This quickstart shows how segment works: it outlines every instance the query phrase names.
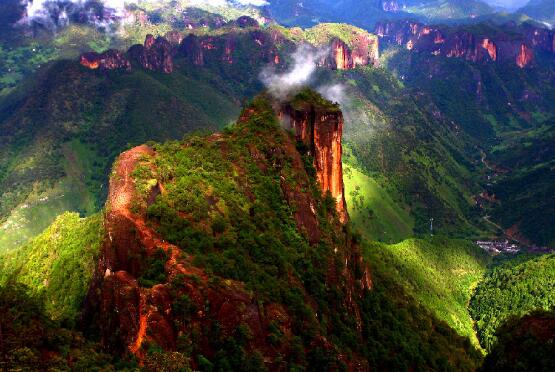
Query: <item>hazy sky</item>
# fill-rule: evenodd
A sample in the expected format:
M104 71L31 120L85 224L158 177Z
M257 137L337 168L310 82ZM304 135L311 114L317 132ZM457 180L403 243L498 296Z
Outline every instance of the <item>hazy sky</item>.
M510 8L517 8L521 7L526 4L529 0L486 0L484 1L492 5L502 6Z

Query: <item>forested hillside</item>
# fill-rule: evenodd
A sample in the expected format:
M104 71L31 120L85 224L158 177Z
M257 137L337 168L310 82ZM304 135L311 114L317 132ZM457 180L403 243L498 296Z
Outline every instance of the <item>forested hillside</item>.
M549 310L555 308L555 254L550 254L541 256L525 255L501 264L493 269L478 286L470 304L470 309L472 316L476 321L477 332L483 346L489 350L494 346L497 339L495 332L506 320L512 317L521 317L535 310Z

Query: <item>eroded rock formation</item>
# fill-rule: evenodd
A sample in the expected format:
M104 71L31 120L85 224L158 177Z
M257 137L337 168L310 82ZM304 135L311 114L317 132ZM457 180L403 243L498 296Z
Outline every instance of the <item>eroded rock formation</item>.
M129 70L131 66L130 62L124 54L116 50L109 50L105 52L100 54L95 52L91 52L81 55L80 60L81 65L90 69L109 70L113 70L122 69Z
M332 69L343 70L353 69L360 66L374 65L378 65L379 55L378 44L377 39L368 35L361 34L357 34L353 39L350 46L344 41L337 38L332 39L329 47L330 49L330 54L320 64Z
M176 31L169 32L163 37L155 37L151 35L147 35L143 45L134 45L128 50L127 54L111 50L102 54L88 53L82 55L80 60L83 65L92 69L131 69L130 59L140 66L145 69L167 73L172 73L174 69L174 58L184 57L186 62L192 65L201 66L224 64L234 66L272 64L284 67L287 60L284 55L292 53L296 47L295 43L287 38L277 30L268 31L260 29L257 21L249 17L241 17L234 22L245 30L240 32L231 32L217 36L190 34L186 36ZM359 31L352 31L347 42L338 38L334 38L318 46L329 48L331 53L318 62L320 66L332 69L345 70L368 65L377 65L379 57L378 40L375 36Z
M420 23L408 21L392 22L377 23L375 33L387 42L398 44L417 52L456 58L461 58L474 62L486 63L491 62L516 64L519 68L525 68L533 63L536 53L555 53L554 38L555 33L550 30L533 27L527 25L523 26L513 33L502 33L493 29L490 36L487 31L479 33L467 31L462 28L454 30L443 30L437 27L424 25Z
M249 333L245 348L262 353L267 368L278 371L283 367L281 359L291 354L291 339L296 333L290 308L278 302L260 301L255 291L247 290L244 283L227 279L214 286L214 275L195 265L192 256L167 241L155 231L144 209L136 209L137 192L132 172L146 158L154 159L157 155L153 148L143 145L123 153L117 161L110 180L110 188L105 210L105 233L101 254L85 307L84 322L95 328L99 328L104 347L119 354L134 354L141 362L149 344L155 344L166 351L175 351L183 340L194 342L194 351L211 360L216 352L211 345L210 330L217 327L222 338L233 337L239 327L248 327ZM293 109L291 105L283 105L295 119L290 123L298 130L297 135L300 140L313 146L316 169L323 189L337 196L339 215L346 219L341 168L341 134L343 119L340 110L325 110L307 105ZM299 230L307 233L310 244L317 244L324 234L317 217L315 199L309 191L309 179L300 153L291 137L283 132L280 141L261 152L255 145L249 147L250 154L262 171L277 171L282 182L283 198L297 209L296 219ZM355 322L354 332L362 339L362 317L359 301L372 286L370 272L363 260L358 245L345 234L342 225L335 225L334 232L342 243L331 246L327 255L325 285L339 290L342 294L337 301L329 305ZM153 257L163 261L166 280L148 287L138 279L149 267ZM338 356L352 370L367 370L367 363L359 355ZM336 347L323 335L316 333L310 346L331 349ZM167 192L165 186L158 182L151 190L146 200L152 204L157 196ZM310 316L317 322L318 304L306 291L303 295L314 314ZM284 175L291 174L290 168L273 163L276 156L293 168L295 182L287 182ZM278 344L269 341L270 329L278 329L284 339ZM251 115L256 115L256 110L246 110L238 123L248 122ZM205 139L214 144L221 140L223 135L217 134ZM181 300L186 299L184 315ZM221 142L221 151L226 151L225 143ZM300 282L291 272L293 282ZM198 367L193 360L193 368Z
M135 45L129 49L129 55L139 63L143 68L154 71L160 71L166 73L172 73L174 68L173 57L173 48L171 43L166 38L162 37L154 38L154 35L147 35L144 45Z
M286 127L294 130L297 140L305 143L314 159L314 164L316 171L316 176L324 194L330 192L336 203L337 212L341 222L345 223L348 219L344 190L342 166L342 148L343 116L340 110L320 108L310 103L301 108L295 108L289 104L284 104L281 110L280 116Z

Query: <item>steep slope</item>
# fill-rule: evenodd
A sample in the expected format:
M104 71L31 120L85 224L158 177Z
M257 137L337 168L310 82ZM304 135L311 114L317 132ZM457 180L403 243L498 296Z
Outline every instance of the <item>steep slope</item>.
M267 7L270 16L282 24L290 26L298 26L307 27L322 22L340 22L352 24L368 29L372 29L378 21L386 19L404 19L408 18L432 21L446 21L450 20L467 21L475 17L493 13L493 9L483 2L478 0L465 1L461 0L427 0L423 1L409 0L369 0L359 1L347 0L341 1L319 0L300 1L294 0L272 0Z
M554 287L555 279L555 253L541 256L526 255L502 264L494 268L478 286L472 300L470 308L473 317L476 321L476 327L480 341L485 348L490 350L494 347L497 340L496 331L505 321L512 317L519 318L536 310L551 310L555 305Z
M79 218L77 213L67 213L58 217L52 225L38 236L16 251L1 255L0 270L0 286L12 286L17 283L27 287L31 296L43 300L45 304L45 312L51 319L71 324L78 321L83 303L100 251L100 242L103 235L102 217L98 214L85 219Z
M161 350L190 358L194 369L233 368L276 369L280 366L309 366L313 368L346 368L364 370L371 366L450 366L465 370L474 368L479 357L469 345L400 292L393 299L383 295L386 286L392 290L396 286L380 275L380 292L374 293L369 270L359 254L358 245L340 219L342 207L318 180L323 169L319 167L318 153L332 144L323 140L327 131L338 134L338 107L305 90L288 104L271 105L267 98L260 97L244 110L238 123L221 134L191 137L184 141L138 147L123 153L115 163L105 215L106 233L95 281L90 291L85 318L93 328L99 326L105 346L119 353L132 353L140 359L148 358L151 350ZM394 348L391 337L401 336L388 326L376 334L377 321L385 326L385 313L375 314L378 306L389 309L402 308L409 317L389 321L399 325L410 344L419 345L417 355L402 346L402 354L392 358L369 345ZM282 129L275 112L290 112L289 105L300 113L322 112L324 120L309 119L306 126L292 125L296 137ZM429 322L433 336L429 337L416 330L419 321ZM302 137L311 127L315 137ZM453 347L460 347L468 352L455 354ZM326 156L321 159L331 165L334 159Z
M518 239L525 241L529 240L538 245L542 246L555 247L555 231L553 227L555 223L555 173L552 168L555 163L555 155L552 144L555 140L555 119L553 118L536 128L507 133L502 143L493 149L490 160L501 172L494 178L494 182L487 187L487 193L495 198L492 202L485 204L484 208L504 227Z
M545 23L551 27L555 24L555 4L548 0L530 0L525 6L519 9L519 12L529 16L533 19Z
M0 165L0 183L3 189L0 201L0 213L2 224L0 243L1 249L10 249L42 231L56 215L68 210L77 210L86 215L99 211L106 193L105 185L109 166L117 154L128 145L156 139L181 138L185 133L200 129L215 129L227 124L238 111L238 101L234 100L230 88L215 78L214 83L206 82L203 75L197 76L186 72L174 74L171 78L142 71L102 73L88 71L76 63L64 61L55 63L40 74L35 81L3 100L0 107L1 158Z
M403 288L421 304L432 312L435 316L444 321L461 335L468 337L476 347L480 346L474 330L474 323L468 308L474 289L485 273L490 258L475 245L466 241L437 238L429 238L425 240L408 240L395 245L386 245L374 243L368 243L365 247L365 253L368 261L373 263L375 267L392 275Z
M414 231L398 239L386 236L382 232L370 238L381 238L388 242L397 242L413 234L428 234L430 230L430 218L434 219L435 232L460 237L477 236L488 228L480 223L472 194L480 190L479 181L475 174L479 160L472 146L472 139L461 133L458 127L437 113L437 108L427 97L420 95L411 95L402 82L384 70L376 69L359 69L343 73L347 96L351 98L345 102L345 108L351 123L345 128L345 142L348 150L344 161L351 167L362 172L380 186L395 203L399 216L408 213L410 218L390 216L376 223L381 224L403 224ZM370 221L380 215L370 215L370 210L378 209L379 205L368 204L366 208L356 215ZM356 187L347 191L348 195L356 191ZM356 203L349 206L354 209Z
M485 371L494 371L503 370L508 371L522 369L531 369L541 371L547 371L555 369L555 312L537 311L520 318L514 317L510 318L500 329L497 333L498 341L491 352L487 357L482 368Z
M484 215L493 215L495 221L502 226L503 233L523 241L539 245L551 245L553 240L553 213L549 213L553 173L550 165L553 161L553 155L548 144L552 135L552 123L555 112L552 103L555 98L553 53L550 48L553 32L529 25L513 26L504 29L490 24L460 27L453 29L413 24L414 33L406 24L400 28L382 29L385 40L392 41L382 55L382 64L398 76L414 94L428 97L436 107L436 114L445 118L470 137L465 140L469 146L468 151L483 152L481 161L485 166L475 168L474 174L481 177L482 189L476 199ZM533 47L533 57L528 65L522 68L516 64L512 57L503 62L499 45L507 42L508 38ZM448 45L450 40L463 40L462 35L466 35L467 43L459 49L459 54L450 56L442 52L437 55L430 54L435 48L433 40L439 35L442 45ZM481 46L478 41L483 39L489 41ZM544 207L549 208L545 212L537 213ZM401 48L391 45L400 42ZM496 48L488 51L488 44Z
M186 143L173 143L153 148L142 146L124 153L117 161L111 181L106 218L106 235L97 273L98 282L92 288L90 301L97 304L96 313L105 345L143 357L151 342L173 350L196 330L196 341L191 344L194 353L222 363L222 355L213 354L219 347L229 361L234 351L216 343L241 331L250 334L241 346L251 351L250 363L256 354L275 360L278 350L288 359L292 336L309 335L297 327L304 323L313 333L314 352L324 352L339 363L342 344L328 344L337 338L347 340L347 334L333 333L344 327L351 330L352 343L361 336L362 329L359 300L371 285L368 269L363 267L356 248L335 219L335 198L324 199L314 180L308 178L302 159L290 137L280 127L268 102L261 98L243 112L240 122L225 134L193 139ZM327 130L338 131L334 120L318 122L312 144L318 152L329 145L317 142ZM266 341L272 326L284 337L273 347ZM337 304L331 304L325 285L336 288ZM349 362L354 369L364 368L359 356L355 353ZM336 307L349 309L350 317L335 317ZM306 253L328 259L318 263L307 257L298 261ZM209 331L211 322L218 322L222 328L215 334ZM323 328L318 319L330 319L329 329ZM302 286L308 281L316 286L311 288ZM329 342L322 337L329 332ZM123 295L117 288L126 287ZM331 164L333 159L323 158Z
M86 215L97 212L105 199L108 168L115 155L125 148L150 140L179 139L185 134L198 129L213 130L228 124L237 113L239 101L260 90L259 72L265 67L273 66L279 71L286 68L290 60L289 54L298 43L313 40L317 47L338 46L318 61L322 68L347 69L375 63L378 57L377 39L362 30L346 26L324 25L316 29L285 36L279 29L261 30L256 20L247 18L222 26L217 31L185 35L175 32L156 38L149 34L143 44L134 46L126 53L114 50L84 53L79 59L81 66L67 61L56 62L43 69L32 82L20 87L0 102L0 127L3 141L0 180L3 191L0 201L0 247L13 248L40 232L60 213L67 210L77 210Z
M112 356L102 353L99 344L85 339L82 334L61 326L47 317L42 299L29 296L27 288L20 284L13 284L5 286L0 286L0 333L2 342L0 350L0 366L6 370L36 370L38 365L45 369L56 370L68 370L75 368L86 370L115 370Z

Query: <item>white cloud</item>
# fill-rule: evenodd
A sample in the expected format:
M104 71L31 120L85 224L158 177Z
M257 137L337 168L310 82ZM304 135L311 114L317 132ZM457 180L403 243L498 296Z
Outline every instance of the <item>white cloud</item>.
M71 10L75 11L83 8L88 0L21 0L22 4L26 6L26 17L20 21L27 22L36 21L52 27L63 25L67 20L68 12ZM97 0L97 2L103 4L105 8L111 10L112 15L117 16L121 16L125 14L125 7L133 4L156 3L165 2L169 4L170 0ZM263 6L268 4L266 0L189 0L187 5L194 6L206 5L215 6L229 6L242 5Z
M274 66L263 69L260 78L271 94L278 98L282 99L290 93L295 90L310 82L317 66L317 62L328 54L328 49L316 49L307 45L300 45L292 55L293 63L290 70L284 73L276 73Z

